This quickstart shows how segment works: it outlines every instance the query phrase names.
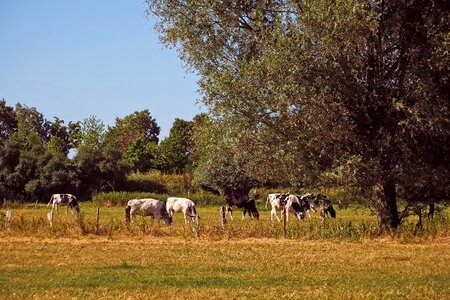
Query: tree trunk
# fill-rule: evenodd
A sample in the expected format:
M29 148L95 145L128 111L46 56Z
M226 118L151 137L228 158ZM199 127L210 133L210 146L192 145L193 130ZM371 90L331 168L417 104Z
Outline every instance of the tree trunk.
M394 182L390 181L378 184L378 196L377 203L378 219L380 232L397 228L400 222L397 207L396 190Z

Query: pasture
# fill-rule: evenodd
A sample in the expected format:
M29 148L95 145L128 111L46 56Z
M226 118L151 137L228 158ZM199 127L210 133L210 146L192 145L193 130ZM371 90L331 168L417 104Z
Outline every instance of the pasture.
M50 208L44 205L31 205L13 209L13 219L7 228L0 224L0 299L49 298L172 299L201 298L212 299L247 298L270 299L278 298L295 299L307 298L422 299L448 299L450 295L450 243L447 211L443 212L432 222L426 222L422 231L414 231L415 219L405 223L393 236L376 237L376 218L368 209L352 208L337 211L338 218L322 225L317 215L303 222L289 222L286 239L280 223L270 221L269 211L260 205L261 221L241 220L240 211L235 211L235 221L229 220L225 229L220 226L218 206L197 208L201 217L198 237L194 236L191 225L185 225L181 214L175 214L173 226L157 224L148 218L139 218L128 226L124 223L124 209L120 207L100 208L99 228L96 228L97 208L91 203L82 203L83 219L77 220L73 214L65 214L65 207L54 217L54 225L50 228L46 215Z

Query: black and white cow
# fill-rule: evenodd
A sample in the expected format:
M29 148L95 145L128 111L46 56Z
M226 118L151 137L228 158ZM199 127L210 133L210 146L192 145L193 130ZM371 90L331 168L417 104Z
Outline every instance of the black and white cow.
M77 200L76 197L70 194L53 194L50 199L48 205L52 204L52 212L54 209L57 213L58 211L58 205L67 206L67 210L68 212L69 208L74 210L78 213L80 212L80 208Z
M318 203L315 196L313 194L309 193L301 195L297 195L300 201L300 204L304 213L304 216L308 215L308 218L311 218L310 212L313 211L314 213L317 212Z
M304 211L301 205L299 198L295 195L291 195L293 194L287 196L285 201L286 217L286 221L290 220L289 219L289 214L290 212L294 213L298 220L300 220L304 219Z
M280 218L278 218L277 211L278 210L281 212L285 204L285 201L289 194L283 193L272 193L267 196L265 207L267 208L267 204L270 203L271 205L271 221L273 221L273 219L274 215L278 222L280 222Z
M331 202L326 195L320 194L319 193L316 197L316 198L320 205L321 209L320 213L322 218L324 218L328 216L328 213L331 217L332 218L336 218L336 212Z
M138 214L145 216L149 216L159 221L159 220L163 219L165 224L168 225L172 224L172 218L167 211L166 206L162 201L154 199L134 199L128 201L125 210L125 215L126 223L130 223L133 218Z
M233 206L236 206L238 208L243 208L243 214L242 219L244 219L247 212L251 218L255 218L257 221L259 218L259 213L256 207L256 203L254 199L251 198L247 195L241 195L237 193L232 192L225 195L226 201L227 202L226 209L229 214L231 219L233 220L232 209Z

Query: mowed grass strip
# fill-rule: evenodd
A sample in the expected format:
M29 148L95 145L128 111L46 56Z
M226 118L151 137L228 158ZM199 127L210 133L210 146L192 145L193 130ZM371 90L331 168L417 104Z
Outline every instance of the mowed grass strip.
M299 299L305 298L362 299L450 299L450 240L440 239L433 242L402 244L391 239L354 242L263 239L224 240L218 241L204 239L182 240L170 237L166 238L147 237L139 239L126 239L110 240L103 238L85 237L77 239L45 239L8 237L0 240L0 297L4 299L45 298L79 298L142 299L220 299L243 298L272 299L276 298Z

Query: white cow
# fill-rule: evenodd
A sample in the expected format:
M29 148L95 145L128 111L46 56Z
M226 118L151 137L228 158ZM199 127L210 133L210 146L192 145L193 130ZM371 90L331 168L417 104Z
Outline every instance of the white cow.
M126 222L128 223L134 218L136 214L140 214L144 216L150 216L155 219L159 221L159 220L163 219L166 225L170 225L172 222L172 218L167 211L166 206L162 201L154 199L134 199L128 201L126 206L125 211Z
M185 222L185 224L189 224L189 217L196 223L198 223L198 219L199 217L196 210L195 205L195 203L191 200L186 198L170 197L167 200L166 204L167 210L170 216L173 217L174 212L179 212L183 213Z
M269 194L267 198L265 207L267 208L267 204L268 202L270 203L272 208L271 211L271 221L273 221L273 219L274 215L278 222L280 222L280 218L278 218L277 211L277 209L281 211L283 208L283 204L285 203L281 203L287 198L288 194Z
M58 211L58 205L67 205L67 213L69 209L69 208L73 209L78 213L80 212L80 208L77 200L76 197L70 194L53 194L50 199L48 205L52 204L52 212L54 209L57 213Z

